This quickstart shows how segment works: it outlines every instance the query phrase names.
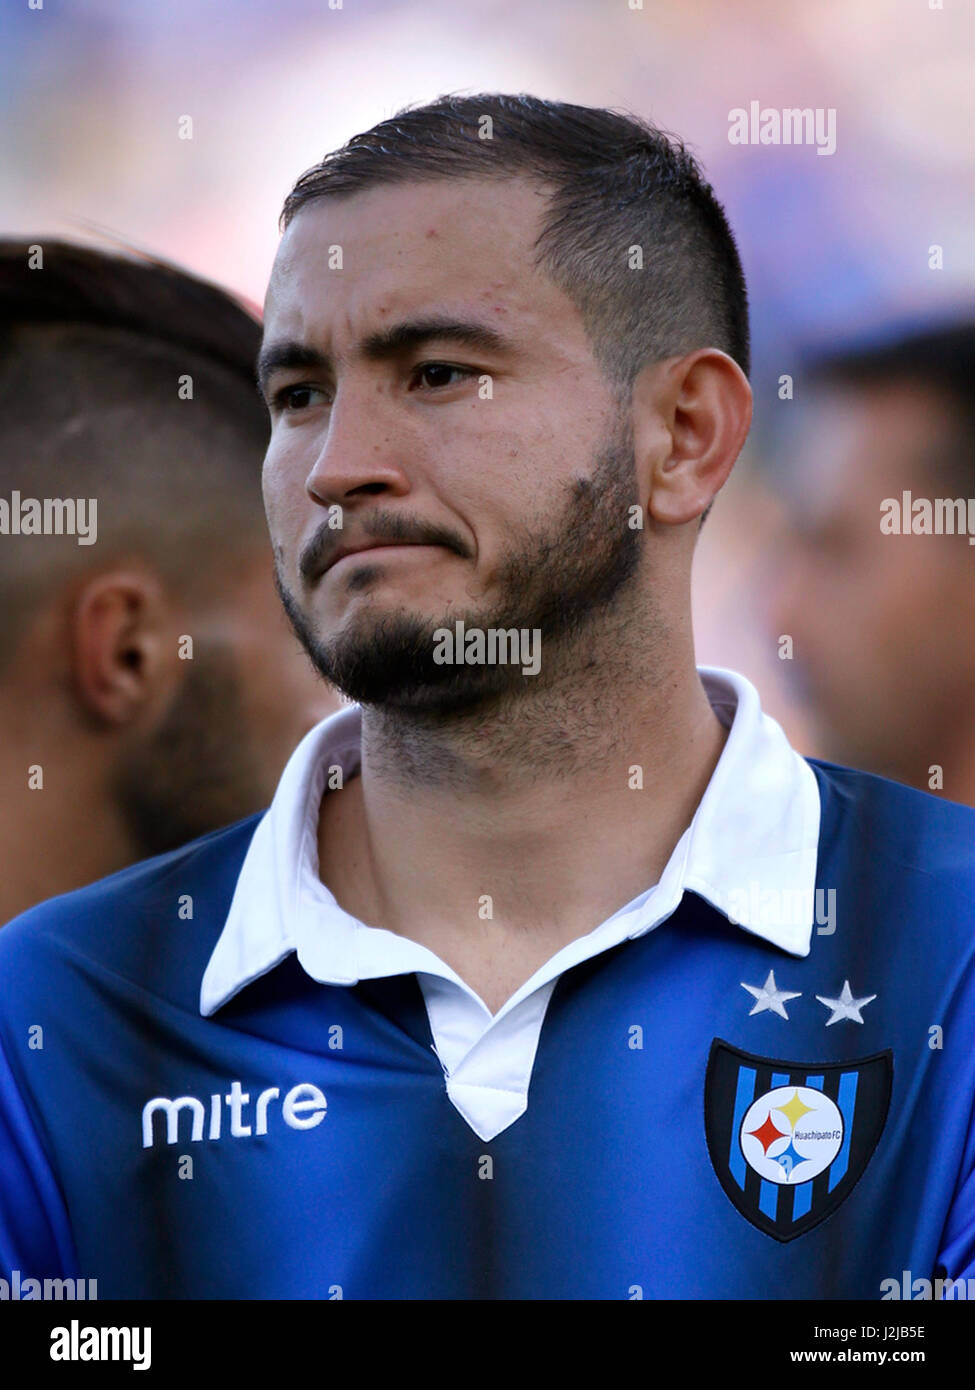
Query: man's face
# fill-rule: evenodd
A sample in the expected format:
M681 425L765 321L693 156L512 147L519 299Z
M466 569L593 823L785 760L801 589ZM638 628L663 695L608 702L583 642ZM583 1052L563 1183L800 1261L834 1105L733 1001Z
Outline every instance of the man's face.
M379 187L347 198L314 202L296 217L281 242L266 300L264 348L272 364L262 384L271 409L272 435L264 467L264 492L281 594L293 624L321 670L352 698L368 703L442 709L470 705L526 680L519 667L451 666L434 662L434 630L462 619L466 626L540 628L544 654L584 629L628 581L639 561L639 533L627 527L627 507L637 502L631 445L608 384L596 366L578 311L566 295L530 263L545 203L539 188L522 181L446 180ZM405 542L341 559L327 567L340 547L378 541ZM330 508L341 508L342 529L329 528Z
M933 466L947 444L946 405L936 393L903 382L884 387L821 393L807 412L800 455L790 465L795 487L793 522L775 612L776 632L794 637L796 673L820 722L827 756L926 787L929 765L945 762L953 725L971 719L975 648L970 636L973 611L970 550L963 536L888 535L880 532L881 502L911 489L915 497L956 496L963 492Z

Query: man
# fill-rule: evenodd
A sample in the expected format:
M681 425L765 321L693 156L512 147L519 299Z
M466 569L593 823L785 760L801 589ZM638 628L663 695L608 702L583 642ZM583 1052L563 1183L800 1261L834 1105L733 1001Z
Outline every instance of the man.
M25 916L0 938L6 1138L3 1259L23 1270L97 1277L100 1296L525 1299L880 1296L887 1275L960 1276L971 1266L972 816L966 809L796 755L741 676L695 669L689 615L690 564L700 521L729 472L749 427L747 312L738 254L720 207L688 154L657 131L622 115L524 97L443 98L361 134L297 181L269 288L259 374L273 424L263 484L282 599L317 666L356 702L309 733L287 767L269 813ZM111 1165L104 1179L77 1152L82 1124ZM30 1052L30 1027L44 1027L44 1052Z
M790 524L775 609L776 631L793 635L797 676L819 726L821 745L831 757L967 804L975 804L975 599L969 529L975 530L975 406L975 325L963 322L901 332L815 359L808 375L808 400L801 418L799 448L785 478Z
M70 890L263 808L296 741L340 701L315 675L278 610L265 522L255 485L267 439L267 416L253 389L252 366L261 331L255 319L221 290L167 265L60 242L0 241L0 720L0 824L3 840L0 923L44 898Z

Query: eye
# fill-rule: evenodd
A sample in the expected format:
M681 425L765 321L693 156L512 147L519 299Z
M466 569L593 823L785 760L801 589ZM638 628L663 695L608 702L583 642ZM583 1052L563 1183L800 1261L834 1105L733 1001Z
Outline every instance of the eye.
M419 381L430 389L436 389L457 384L459 380L475 375L474 370L440 362L421 363L414 371L414 380Z
M273 395L272 404L275 410L285 414L294 413L306 409L313 403L309 398L313 396L325 396L324 392L309 385L298 384L284 387Z

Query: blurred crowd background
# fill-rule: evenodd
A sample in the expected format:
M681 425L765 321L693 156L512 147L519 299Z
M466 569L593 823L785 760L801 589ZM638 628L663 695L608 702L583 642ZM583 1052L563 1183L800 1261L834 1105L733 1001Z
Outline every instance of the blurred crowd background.
M945 381L952 364L972 360L965 327L975 321L975 81L975 7L951 0L817 0L792 6L759 0L504 0L321 0L44 0L10 0L0 15L1 233L35 242L52 237L158 254L260 306L276 245L281 204L297 176L330 149L399 108L450 91L505 90L631 110L680 135L699 156L739 238L752 306L755 424L744 455L704 528L697 561L695 619L700 662L742 670L801 751L857 763L956 799L975 802L975 680L974 550L963 537L885 536L879 546L879 502L887 495L975 496L974 445L964 412L965 379ZM730 143L729 112L755 101L763 107L836 109L836 148ZM947 324L956 336L914 372L910 352L863 378L818 372L817 360L850 344L887 344Z

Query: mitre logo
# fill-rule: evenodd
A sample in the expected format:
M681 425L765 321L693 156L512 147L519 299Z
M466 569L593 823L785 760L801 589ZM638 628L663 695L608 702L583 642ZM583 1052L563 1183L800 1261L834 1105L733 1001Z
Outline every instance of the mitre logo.
M270 1117L279 1117L287 1127L296 1130L307 1130L318 1126L325 1117L327 1108L326 1097L315 1084L300 1083L291 1087L282 1100L280 1087L267 1087L257 1094L254 1110L250 1113L251 1096L236 1079L231 1082L229 1092L212 1093L208 1098L209 1105L197 1097L185 1095L176 1098L156 1097L146 1102L142 1112L142 1147L152 1147L163 1131L167 1145L185 1141L187 1126L189 1130L189 1142L202 1142L206 1126L207 1140L214 1141L222 1137L243 1138L267 1135ZM224 1135L225 1110L228 1124ZM162 1122L156 1123L156 1116L164 1117Z

